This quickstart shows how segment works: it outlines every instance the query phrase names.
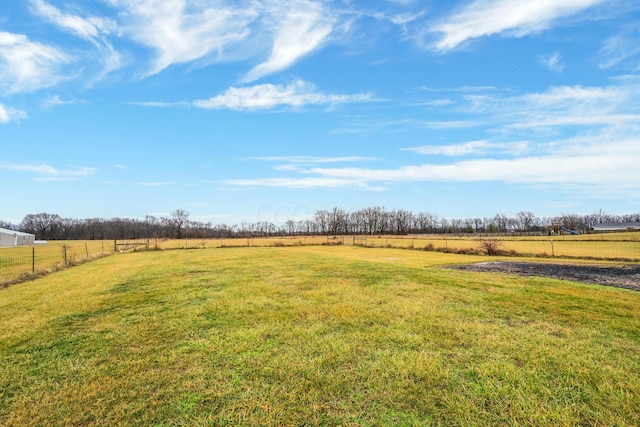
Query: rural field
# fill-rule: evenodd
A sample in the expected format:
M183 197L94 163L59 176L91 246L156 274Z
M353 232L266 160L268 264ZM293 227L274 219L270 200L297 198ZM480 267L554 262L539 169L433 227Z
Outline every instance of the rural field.
M124 252L133 250L202 249L241 247L268 247L324 245L329 246L360 246L374 248L399 248L471 254L487 253L482 244L490 241L496 244L497 254L508 255L512 257L568 258L640 262L640 233L636 232L596 234L573 236L550 236L432 235L411 235L399 236L385 235L363 236L344 235L255 237L202 239L190 238L177 239L155 238L115 240L54 240L45 245L0 248L0 287L12 283L40 275L115 252Z
M206 250L147 251L119 253L0 290L0 426L83 425L196 425L387 425L466 426L479 425L640 426L640 292L545 278L453 270L449 266L497 259L492 257L385 248L338 246L243 247Z

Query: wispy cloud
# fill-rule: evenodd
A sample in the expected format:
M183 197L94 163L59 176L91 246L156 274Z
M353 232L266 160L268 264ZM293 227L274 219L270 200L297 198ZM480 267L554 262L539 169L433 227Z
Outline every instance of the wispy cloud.
M514 155L525 154L530 148L530 143L525 141L502 143L497 143L484 140L478 140L476 141L470 141L458 144L446 145L430 145L403 149L403 151L409 151L424 155L453 156L485 155L489 153L502 153Z
M28 118L26 112L8 107L0 103L0 124L4 124L15 121Z
M278 6L268 8L273 16L276 30L270 56L268 60L258 65L248 72L244 79L245 82L250 82L277 71L286 69L302 57L319 48L327 39L333 29L334 20L330 11L325 9L321 3L303 0L289 2L284 5L278 3L273 4Z
M625 28L617 34L604 41L599 53L600 59L599 66L604 69L610 68L626 62L632 58L637 57L640 53L640 31L635 24L633 27ZM633 63L631 69L636 72L640 63L640 59L636 59Z
M554 154L539 156L504 159L474 159L445 164L426 164L411 166L405 166L395 169L333 168L312 168L307 173L321 176L369 183L386 182L450 181L459 182L471 182L494 181L519 184L539 184L570 185L598 188L605 186L611 190L622 189L631 190L640 178L640 172L637 167L637 159L640 154L640 146L637 140L629 140L608 145L592 145L592 149L585 153L578 153L558 155Z
M49 22L64 31L89 42L93 45L97 52L88 52L93 60L102 63L102 69L93 77L91 83L100 80L110 72L119 68L122 63L121 56L113 47L107 36L112 33L117 33L117 23L113 20L108 18L91 16L85 17L75 14L67 13L43 0L30 0L32 12L36 15Z
M211 56L220 56L225 48L246 39L250 33L249 26L259 13L252 7L241 7L244 2L226 7L223 2L216 2L212 5L207 2L189 2L185 0L176 0L159 2L154 0L107 0L111 5L120 9L123 17L120 24L124 33L132 39L156 51L156 55L147 73L152 76L172 65L206 59L212 60Z
M311 164L277 170L278 177L246 180L229 180L228 185L253 187L258 185L300 189L293 182L299 179L316 186L366 188L388 187L396 183L429 182L497 182L516 185L544 186L561 190L601 195L614 194L637 199L637 183L640 179L640 170L637 166L637 160L640 156L640 105L635 101L640 95L640 80L632 77L617 79L610 86L557 86L544 92L507 96L503 93L474 94L468 109L462 109L456 103L451 112L465 116L469 121L484 122L483 129L491 138L446 145L427 145L403 149L419 154L444 157L433 162L413 164L391 169L347 166L327 167ZM415 127L415 120L395 122L399 125ZM460 157L448 161L445 157Z
M117 27L116 23L112 20L107 18L93 17L84 18L80 16L66 13L55 7L43 0L30 0L33 13L43 18L70 33L87 40L96 40L103 34L114 31Z
M294 188L325 187L338 187L377 188L394 183L429 182L437 181L460 182L501 182L509 184L552 185L559 189L570 188L580 191L596 193L617 192L635 193L640 175L636 162L640 152L640 145L638 140L633 139L605 145L592 143L591 148L582 152L554 152L540 156L527 156L503 159L484 158L459 161L445 164L424 164L403 166L395 169L380 169L347 167L335 168L320 168L316 167L298 171L301 176L288 178L240 179L225 181L229 185L254 187L259 186Z
M12 171L30 173L37 176L33 180L40 181L71 181L89 177L98 171L98 169L89 167L80 167L72 169L59 169L47 164L0 164L0 169Z
M82 99L73 99L67 100L61 99L59 95L55 94L45 99L42 103L43 107L50 108L64 105L85 104L89 102Z
M493 1L481 0L475 0L454 14L447 17L433 26L431 30L440 33L441 37L431 46L434 50L444 52L454 49L469 40L497 34L514 37L520 37L549 28L553 22L561 18L577 14L593 6L605 2L605 0L542 0L523 2L519 2L511 0L497 0Z
M537 132L558 131L563 128L572 126L595 127L624 126L634 125L640 118L640 107L635 100L640 94L640 81L636 77L617 81L607 86L554 86L543 92L529 93L515 96L508 93L491 93L466 95L451 109L450 113L461 115L467 120L491 124L493 131L533 130Z
M206 100L198 100L193 103L196 107L207 109L257 110L271 109L279 106L300 107L311 105L323 105L334 106L347 103L374 101L371 93L350 95L332 94L321 93L313 84L299 80L285 86L281 85L265 84L238 88L232 87L221 94Z
M545 55L539 55L537 59L538 59L538 63L552 71L559 73L563 71L565 65L561 62L561 58L559 52L554 52L553 54Z
M437 130L452 129L462 129L476 127L482 123L472 120L443 120L439 121L418 119L412 118L392 120L384 120L368 118L351 118L349 122L343 126L332 131L331 134L373 134L384 130L392 132L398 132L410 129L433 129Z
M10 94L32 92L44 88L54 86L66 77L61 68L72 61L72 56L53 46L31 41L24 35L5 32L0 32L0 91Z

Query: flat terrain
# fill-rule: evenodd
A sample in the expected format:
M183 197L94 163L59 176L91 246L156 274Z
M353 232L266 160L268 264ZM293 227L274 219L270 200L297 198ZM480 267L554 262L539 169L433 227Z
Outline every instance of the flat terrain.
M117 254L0 290L0 426L83 425L198 425L408 425L441 426L498 425L568 426L595 425L640 426L640 292L542 277L498 274L441 268L449 265L498 261L494 258L397 249L312 246L156 251Z

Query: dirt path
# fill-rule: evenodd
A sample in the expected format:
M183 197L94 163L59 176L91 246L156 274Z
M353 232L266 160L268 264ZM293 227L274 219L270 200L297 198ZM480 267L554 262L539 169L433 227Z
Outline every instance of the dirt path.
M607 267L580 265L515 262L484 262L480 263L453 267L462 270L485 272L497 272L501 273L544 277L623 288L640 292L640 265L630 265L614 267Z

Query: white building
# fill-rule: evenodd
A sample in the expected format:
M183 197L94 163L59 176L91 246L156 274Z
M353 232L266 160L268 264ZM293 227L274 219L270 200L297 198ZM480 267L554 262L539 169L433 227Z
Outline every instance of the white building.
M596 231L606 232L613 231L640 231L640 222L635 222L633 223L605 223L597 224L593 226L593 230Z
M0 228L0 247L15 246L23 246L34 245L35 241L35 235L2 228Z

